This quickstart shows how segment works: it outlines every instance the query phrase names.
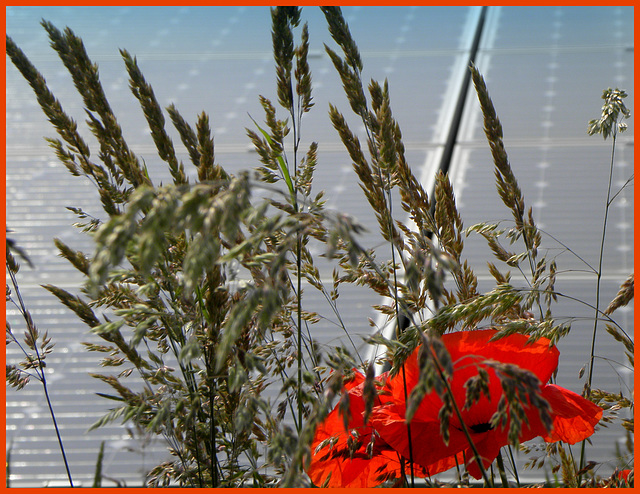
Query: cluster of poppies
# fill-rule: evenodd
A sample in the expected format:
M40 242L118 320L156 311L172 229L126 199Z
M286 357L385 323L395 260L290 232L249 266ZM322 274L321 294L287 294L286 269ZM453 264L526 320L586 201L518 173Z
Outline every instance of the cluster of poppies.
M416 477L428 477L457 466L466 468L471 476L480 480L484 470L497 458L501 448L509 443L509 428L513 418L510 412L497 424L493 417L505 400L505 391L498 371L500 365L509 364L537 376L535 394L548 404L546 425L540 411L527 397L520 403L526 415L520 424L519 443L541 436L547 442L564 441L572 445L589 437L602 416L602 409L579 395L549 382L558 365L559 351L544 338L531 342L527 336L516 334L493 340L496 329L449 333L442 336L441 341L451 358L452 371L448 379L449 397L459 412L450 415L448 426L448 441L443 438L441 427L442 394L433 389L421 400L410 421L406 420L407 398L420 379L419 347L404 363L403 371L391 377L386 373L377 377L374 405L365 422L365 377L356 371L355 376L343 384L348 396L349 412L344 415L340 407L336 407L317 428L311 448L312 458L307 473L315 485L329 487L371 487L385 483L398 485L411 470ZM471 379L479 379L484 377L485 389L475 400L467 401L467 390Z

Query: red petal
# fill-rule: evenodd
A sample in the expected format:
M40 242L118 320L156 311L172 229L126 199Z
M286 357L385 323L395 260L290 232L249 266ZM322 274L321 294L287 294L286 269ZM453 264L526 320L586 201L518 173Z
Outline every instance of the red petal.
M362 396L365 376L356 371L355 376L343 384L348 391L350 415L349 430L345 430L343 418L338 407L334 408L317 428L311 445L312 459L307 472L312 481L319 486L327 482L327 487L371 487L390 479L401 479L401 466L398 453L392 449L380 438L375 436L370 424L365 425L363 419L365 404ZM350 455L349 438L353 441L361 440L362 444ZM333 447L327 445L316 452L321 443L330 438L334 438ZM367 446L373 437L374 445L371 458L367 452ZM350 432L355 429L358 437Z
M365 375L358 371L354 369L354 375L349 379L343 381L344 388L349 391L363 383L365 379Z
M489 432L478 434L473 434L472 438L482 461L484 469L487 470L499 454L500 449L508 444L508 428L502 429L498 428ZM471 476L477 479L482 478L482 474L470 446L467 447L464 455L467 461L467 470Z
M386 480L401 478L401 466L398 453L387 446L382 446L374 449L374 454L370 459L366 452L366 443L369 441L365 439L365 444L356 451L352 458L350 458L346 447L341 449L335 448L331 452L327 449L322 449L318 456L314 457L307 473L316 486L326 485L326 487L356 487L360 488L377 486ZM325 455L329 452L329 457L325 459L320 455Z
M430 476L455 466L455 454L463 450L468 444L465 437L461 432L454 428L450 432L449 444L445 445L440 434L440 423L436 414L431 420L427 417L422 421L420 416L415 416L411 423L411 449L409 445L408 429L404 419L406 408L402 405L391 404L383 407L377 407L372 414L371 421L372 426L378 431L383 439L404 457L408 459L412 456L415 463L425 468Z
M475 376L483 361L490 360L514 364L531 371L544 383L548 381L557 366L559 353L555 347L549 347L549 340L541 339L534 343L528 343L528 337L516 334L494 341L489 341L498 332L494 330L480 330L445 334L442 339L454 363L454 376L449 380L455 402L461 411L462 418L469 429L475 425L489 423L503 393L500 381L493 370L484 366L489 375L489 397L483 396L468 409L463 410L466 394L465 384L469 378ZM482 476L457 416L452 414L449 431L450 439L446 446L440 435L440 422L438 414L443 402L435 391L424 396L411 422L412 450L414 461L425 468L430 475L449 469L462 460L464 454L470 474L477 478ZM372 424L384 440L392 446L406 458L411 457L405 415L405 396L409 395L419 378L417 349L405 363L404 380L402 371L386 382L385 389L392 403L375 409L372 418ZM485 467L489 466L497 456L500 448L508 444L508 422L505 428L478 433L469 431ZM528 411L529 426L524 425L519 440L525 441L547 433L540 419L538 410L530 407Z
M485 468L493 462L502 447L508 444L508 427L481 432L471 430L472 426L489 422L503 393L502 387L494 371L482 364L486 360L514 364L535 374L542 383L541 393L551 406L554 429L548 434L540 419L538 410L525 403L529 425L524 424L519 439L524 442L540 435L548 441L562 440L573 444L591 435L602 414L602 409L574 393L554 385L544 385L557 367L559 352L544 338L530 344L527 336L515 334L492 342L497 330L480 330L446 334L442 339L454 363L454 374L449 382L457 405ZM468 472L476 478L481 478L481 473L456 414L451 417L449 442L446 446L440 435L440 420L438 414L443 402L435 392L428 393L420 404L411 422L411 440L413 452L409 447L408 430L405 422L406 398L419 380L418 353L417 349L404 364L404 373L399 373L384 384L385 395L380 405L374 407L370 423L383 439L374 458L360 464L360 458L324 469L334 471L340 485L363 486L364 479L370 484L381 474L398 475L399 462L388 457L386 443L406 458L411 457L431 475L446 470L466 460ZM485 367L490 377L490 397L483 396L467 410L463 410L466 392L464 385L470 377L477 375L479 366ZM362 386L358 385L349 391L355 403L351 409L360 411L362 407ZM327 420L327 425L337 427L331 420Z
M630 485L633 486L633 478L629 483L629 478L631 474L632 470L633 469L624 469L614 474L613 479L616 479L621 482L625 482Z
M590 401L571 391L556 385L548 385L542 388L542 396L549 402L553 417L553 429L549 435L544 438L548 443L561 440L570 444L574 444L585 439L594 433L594 427L602 417L603 413L602 409Z
M542 383L548 382L558 365L559 352L555 346L549 348L549 340L542 338L534 342L529 342L529 337L519 334L513 334L494 341L489 340L497 334L496 330L491 329L487 330L465 331L444 334L442 339L449 352L454 363L458 362L462 366L464 358L473 355L501 362L514 364L535 374Z

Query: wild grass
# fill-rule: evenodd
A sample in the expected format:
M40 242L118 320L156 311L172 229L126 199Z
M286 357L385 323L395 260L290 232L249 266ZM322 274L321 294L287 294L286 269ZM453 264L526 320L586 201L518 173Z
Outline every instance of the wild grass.
M17 390L23 389L31 379L35 379L41 383L43 392L52 421L70 486L73 487L73 482L64 446L49 393L46 371L46 358L53 350L54 344L46 331L44 333L40 333L29 310L26 305L21 294L17 278L20 267L14 253L24 260L28 265L32 266L30 259L23 250L7 237L6 242L6 268L12 284L6 284L6 302L13 305L24 320L27 329L24 333L24 338L20 341L13 332L9 321L6 322L6 345L12 343L18 346L24 358L18 365L12 364L6 364L6 383ZM7 453L7 487L10 481L9 453Z
M411 441L411 416L426 393L435 389L444 402L440 415L444 436L451 416L458 415L482 473L484 485L494 486L493 470L485 470L449 387L452 363L439 337L446 332L492 326L503 336L516 333L558 342L571 328L553 318L557 263L541 254L542 232L538 229L507 157L500 122L481 74L475 66L469 67L482 110L499 196L512 217L508 227L484 222L465 229L448 176L438 172L434 191L426 191L408 164L399 124L393 116L388 82L363 82L363 60L339 7L322 7L336 49L325 45L353 112L365 128L366 142L362 143L338 108L331 104L328 115L351 160L361 188L375 216L385 247L375 250L361 245L359 224L345 213L327 210L323 194L313 189L314 170L320 165L317 142L302 150L304 116L313 109L313 80L308 62L309 32L296 6L271 9L277 102L260 95L264 118L246 132L260 159L254 170L231 175L217 160L208 114L202 112L192 126L174 104L163 110L133 55L120 50L132 92L145 115L157 153L170 170L171 183L156 186L143 160L132 151L103 91L97 65L90 61L81 39L68 27L62 31L45 20L42 24L84 101L87 127L99 145L93 152L38 71L8 35L6 53L32 87L38 102L59 137L46 140L72 175L88 179L99 191L103 213L101 219L88 216L81 207L72 208L96 247L93 254L82 253L55 238L59 253L85 277L80 296L53 285L43 285L103 340L86 346L105 370L93 376L112 387L111 394L101 394L114 406L94 427L121 420L163 439L172 458L147 472L147 487L259 487L311 485L303 470L309 465L314 432L336 402L344 411L350 410L343 384L357 367L366 373L365 394L368 414L375 400L374 365L346 347L321 348L313 338L313 324L320 316L305 309L304 290L319 290L349 338L336 301L342 284L360 285L385 298L375 309L398 324L393 339L376 332L367 341L384 346L391 374L404 376L406 358L422 344L420 385L405 391L408 436ZM41 381L47 395L44 359L52 350L51 338L38 332L19 296L16 262L7 244L7 265L19 309L29 328L23 343L7 328L7 339L24 349L22 368L7 366L7 382L20 389L30 375ZM510 417L509 445L505 450L513 477L520 486L513 453L524 421L521 399L525 396L549 422L548 411L530 371L493 364L510 393L495 423ZM622 344L633 367L634 342L611 314L633 298L633 273L604 312L596 301L592 350L584 396L605 408L633 408L633 398L591 388L598 321L607 320L606 331ZM555 442L545 450L562 472L561 486L609 486L615 479L596 478L582 448L579 460ZM496 259L488 264L496 287L480 294L478 280L463 251L466 236L482 234ZM590 124L590 132L613 137L611 168L620 118L628 116L621 91L608 91L602 117ZM310 247L319 245L335 267L331 286L326 286ZM166 127L165 110L191 160L183 163ZM403 486L417 486L411 453L400 480ZM481 379L468 384L470 404L487 390ZM510 485L502 454L496 463L501 484ZM513 284L508 268L517 270L526 282L524 288ZM399 203L409 221L403 222L392 206ZM616 196L609 181L606 212ZM455 486L468 485L468 476L460 474ZM601 250L597 290L599 297L603 255ZM633 419L621 422L633 434ZM101 486L99 460L94 485Z

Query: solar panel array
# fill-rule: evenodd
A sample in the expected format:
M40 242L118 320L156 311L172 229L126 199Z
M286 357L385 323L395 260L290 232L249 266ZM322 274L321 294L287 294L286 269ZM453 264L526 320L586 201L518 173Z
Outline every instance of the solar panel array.
M476 62L484 76L505 130L505 145L517 177L538 224L547 234L543 245L547 254L558 258L560 292L593 305L595 298L595 276L586 271L597 264L610 157L610 143L586 135L587 121L600 115L600 93L607 87L633 88L633 8L627 7L489 7ZM172 180L155 153L146 123L128 88L127 76L117 50L124 47L135 56L162 105L173 103L190 122L204 109L210 116L215 137L217 161L233 173L257 165L244 130L252 125L247 113L260 121L259 93L276 100L268 8L258 7L7 7L7 31L42 73L66 110L80 121L84 119L81 100L38 23L42 17L60 28L68 25L83 38L90 56L99 64L102 83L131 148L145 160L155 184ZM142 444L117 426L86 433L87 428L110 406L94 394L108 390L87 375L96 369L96 357L84 351L81 342L90 340L85 326L38 285L50 282L77 293L81 278L55 253L53 236L80 250L91 251L91 243L70 225L77 219L64 207L75 206L100 216L99 196L89 183L68 174L41 137L55 134L37 105L30 88L7 59L7 223L15 240L30 254L36 269L22 268L19 274L21 291L39 329L48 331L57 345L48 360L48 376L54 406L75 480L90 486L100 440L106 442L104 475L136 486L145 470L163 455L162 444ZM394 115L401 125L409 163L425 185L430 183L442 151L480 11L478 7L344 7L344 13L364 58L364 78L389 79ZM339 79L321 45L331 44L321 12L305 7L302 18L309 21L315 108L304 121L303 138L319 141L320 159L313 187L326 190L328 207L354 215L371 230L361 238L365 247L384 246L348 158L327 116L328 101L350 113ZM7 448L11 450L11 486L39 486L66 478L41 390L35 382L20 392L7 391ZM466 227L481 221L507 220L511 214L500 203L493 184L492 163L474 93L470 89L449 173ZM614 190L623 189L610 208L601 299L609 302L633 267L633 189L624 185L633 172L633 134L629 132L618 139L613 180ZM580 393L582 385L577 372L588 360L593 314L591 307L567 299L560 302L554 315L574 320L571 335L561 343L559 383ZM622 348L603 332L598 338L595 385L630 394L633 379L623 366ZM362 288L343 288L338 301L342 316L364 355L367 351L359 336L371 333L367 318L377 318L371 307L380 298ZM306 307L328 316L310 330L321 345L335 345L345 341L318 293L305 291ZM493 287L485 263L492 257L484 241L471 235L464 250L485 291ZM600 472L612 471L614 443L622 438L621 428L614 426L596 435L590 457L606 463ZM624 328L633 328L633 306L619 311L618 319ZM7 317L19 335L21 322L15 309L7 306ZM7 360L20 358L15 346L7 347ZM363 132L354 118L348 118L355 131ZM633 93L626 103L632 108Z

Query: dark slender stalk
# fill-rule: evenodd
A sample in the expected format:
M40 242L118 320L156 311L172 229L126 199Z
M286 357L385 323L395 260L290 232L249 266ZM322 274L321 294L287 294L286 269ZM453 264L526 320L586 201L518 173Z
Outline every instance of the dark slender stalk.
M11 454L13 447L13 441L11 441L7 447L5 460L6 458L6 469L5 471L6 485L5 485L7 489L11 487Z
M41 383L43 388L44 394L51 417L57 438L63 460L70 486L74 486L68 462L57 422L49 394L46 376L44 370L44 362L38 350L36 332L27 316L27 310L20 291L14 271L7 266L7 272L9 272L13 287L19 302L19 309L25 320L28 328L29 333L33 335L33 349L35 353L38 364L38 368L36 371L36 376Z
M215 380L212 380L210 387L210 395L209 399L211 423L210 428L210 439L212 446L212 453L213 457L212 468L212 487L217 488L219 483L218 474L218 460L217 456L216 433L216 422L214 410L215 384Z
M515 459L513 455L513 451L511 446L509 444L508 448L511 464L512 464L516 482L517 488L521 487L520 481L519 480L518 471L517 471Z
M413 448L411 430L410 423L407 423L407 430L409 450L410 472L411 483L411 487L414 488L415 486L414 470L413 457ZM404 395L405 403L407 403L407 391L406 380L405 367L403 363L402 370L403 381L404 391ZM404 475L404 468L403 473Z
M211 471L212 487L217 488L219 483L218 472L219 467L217 455L216 432L216 424L214 403L216 394L216 377L213 371L215 366L214 361L214 350L210 347L203 350L204 358L206 370L209 394L209 416L210 420L209 435L209 441L210 455L212 459L211 464ZM209 311L206 309L200 285L195 287L200 315L200 322L204 329L207 324L212 323ZM203 487L202 482L202 477L200 469L200 460L197 458L199 475L200 487ZM197 457L198 455L198 443L196 437L195 447ZM203 412L201 419L203 422L207 422ZM197 386L194 382L194 393L197 393Z
M398 286L395 256L394 238L391 242L391 251L393 271L394 281L393 287L394 291L394 300L396 320L396 325L399 320ZM413 489L415 486L415 481L413 457L413 448L410 423L407 423L407 430L409 449L410 472L411 486ZM389 215L389 230L392 235L393 231L393 214L391 190L390 191L391 181L389 176L387 173L387 180L389 184L389 188L387 190L387 195ZM408 393L407 389L405 367L403 363L402 370L405 404L407 401Z
M296 252L297 284L297 354L298 376L298 421L299 427L301 427L303 415L302 394L302 305L301 301L302 291L302 277L301 273L302 263L302 235L299 230L297 233ZM299 125L296 125L296 120L295 109L292 102L289 110L292 117L292 125L294 146L293 151L294 176L297 183L297 155L300 137L299 136ZM298 194L298 184L294 183L294 194L292 198L295 213L299 213Z
M196 461L198 472L198 477L199 487L202 488L204 487L203 481L202 468L202 462L200 459L199 449L198 445L199 441L197 435L196 424L192 422L191 427L192 432L193 436L193 447L196 457Z
M595 351L596 339L600 310L599 311L603 258L604 260L604 250L609 209L611 204L611 196L612 180L614 165L615 149L617 133L616 126L613 126L612 139L612 146L607 195L600 246L599 259L596 282L596 291L595 314L590 354L590 358L588 375L586 389L586 397L589 398L591 391L595 358ZM584 469L586 458L586 440L581 443L581 450L579 470ZM579 486L583 475L578 476L578 486Z
M399 247L395 245L395 239L391 237L391 257L394 281L393 282L393 296L395 309L396 325L399 320L400 313L399 308L398 285L396 265L396 256L395 249L398 248L399 254L402 258L402 255ZM385 188L386 194L384 195L387 209L389 213L388 223L389 227L389 232L393 237L393 210L391 190L391 178L388 171L383 179L381 171L378 167L378 172L380 179L380 183L384 186L386 178L387 185ZM409 449L410 474L411 484L411 488L415 487L415 483L413 459L413 450L410 424L407 424L407 430ZM406 383L405 369L403 364L402 371L405 402L408 394ZM379 161L378 147L371 146L376 152L375 157ZM367 121L363 119L366 129L368 129ZM404 462L403 464L403 476L404 474Z
M43 389L49 410L51 415L57 438L63 459L66 471L70 485L70 487L75 487L74 486L69 466L64 447L62 441L57 422L50 399L47 385L46 380L44 377L44 371L42 371L42 383Z
M302 393L302 315L301 292L301 281L302 277L301 272L301 251L302 241L301 234L298 232L297 247L297 292L297 328L298 370L298 423L301 428L303 414ZM296 212L297 210L297 201L296 203Z
M503 487L508 488L509 486L508 479L507 481L506 473L502 456L501 452L499 452L497 458L497 464L499 473Z
M607 196L600 249L596 283L596 293L595 316L590 357L590 364L588 376L588 388L587 392L590 393L593 375L594 360L597 326L599 319L600 289L602 274L602 267L604 255L604 248L606 236L606 231L609 209L611 203L610 201L615 151L616 135L615 130L612 137L612 147Z
M462 428L462 430L470 446L474 455L474 458L481 472L484 481L487 485L492 486L492 482L490 480L482 463L481 457L471 437L468 429L463 419L449 383L441 367L436 354L430 349L438 373L447 393L452 401L454 410Z

